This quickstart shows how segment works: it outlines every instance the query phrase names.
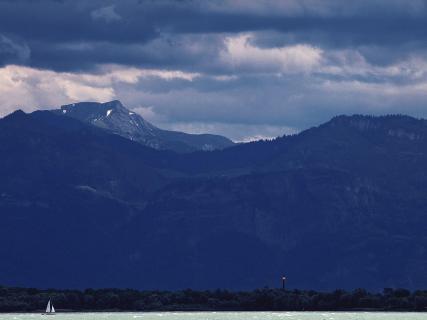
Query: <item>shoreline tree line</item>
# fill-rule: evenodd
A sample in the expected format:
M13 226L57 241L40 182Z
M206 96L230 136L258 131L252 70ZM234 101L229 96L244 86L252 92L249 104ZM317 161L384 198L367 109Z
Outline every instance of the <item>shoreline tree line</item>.
M0 286L0 312L36 312L44 309L48 300L52 299L56 309L61 311L336 311L355 310L400 311L427 311L427 290L410 291L405 289L398 289L386 288L380 293L373 293L360 288L352 291L338 290L330 292L319 292L312 290L289 290L264 288L251 291L230 291L221 289L208 291L198 291L189 289L178 291L140 291L132 289L102 289L68 290L4 287Z

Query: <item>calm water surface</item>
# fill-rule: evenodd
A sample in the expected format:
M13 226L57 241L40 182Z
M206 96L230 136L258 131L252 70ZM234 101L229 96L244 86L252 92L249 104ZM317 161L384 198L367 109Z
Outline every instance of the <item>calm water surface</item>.
M398 313L366 312L160 312L158 313L63 313L59 313L53 316L44 316L40 314L31 313L23 314L0 314L0 320L36 320L40 319L47 320L75 320L79 319L96 320L192 320L288 320L312 320L316 319L323 320L380 320L384 319L389 320L393 320L397 319L402 320L427 320L427 313Z

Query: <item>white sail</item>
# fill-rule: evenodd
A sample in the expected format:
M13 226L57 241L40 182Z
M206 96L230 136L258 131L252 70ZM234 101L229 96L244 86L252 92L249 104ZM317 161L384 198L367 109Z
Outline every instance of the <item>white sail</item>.
M51 302L51 312L54 313L55 313L55 310L53 305Z
M49 299L46 309L46 313L47 313L51 312L51 303Z

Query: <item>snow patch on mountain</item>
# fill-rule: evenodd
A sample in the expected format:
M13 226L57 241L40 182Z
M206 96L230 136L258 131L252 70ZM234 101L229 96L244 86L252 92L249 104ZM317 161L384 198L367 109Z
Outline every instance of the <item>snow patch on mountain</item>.
M105 103L85 102L62 106L59 110L54 110L55 113L71 117L107 130L131 140L156 149L167 149L179 152L190 152L200 150L208 151L225 148L234 144L232 141L222 136L209 134L189 134L181 132L163 130L146 121L143 117L129 110L122 105L120 101L116 100Z

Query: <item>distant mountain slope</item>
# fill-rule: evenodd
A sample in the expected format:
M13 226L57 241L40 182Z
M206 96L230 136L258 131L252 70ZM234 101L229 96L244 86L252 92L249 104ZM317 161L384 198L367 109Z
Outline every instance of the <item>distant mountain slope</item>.
M108 130L114 133L147 146L157 149L164 150L173 150L177 152L189 152L199 150L209 150L222 149L233 145L232 141L222 136L209 134L188 134L180 132L163 130L156 127L142 118L141 116L125 108L119 101L115 100L107 103L83 102L63 106L58 110L54 110L53 112L74 118Z
M287 274L289 287L324 289L365 287L374 290L389 287L425 288L427 260L427 121L403 116L372 117L362 116L339 116L320 126L293 136L239 145L219 151L179 154L169 151L158 151L83 122L46 112L16 112L0 120L0 258L0 283L10 285L64 287L209 288L239 289L279 285L281 274Z

